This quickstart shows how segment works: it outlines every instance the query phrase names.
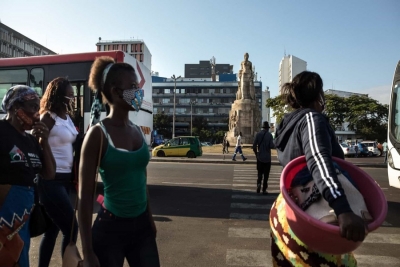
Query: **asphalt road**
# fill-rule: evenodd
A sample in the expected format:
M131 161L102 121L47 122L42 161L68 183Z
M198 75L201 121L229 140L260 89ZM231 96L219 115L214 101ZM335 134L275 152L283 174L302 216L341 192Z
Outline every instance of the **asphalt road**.
M151 199L151 203L158 230L157 240L162 267L193 266L271 266L269 247L269 227L268 218L269 208L278 194L281 167L273 166L271 171L268 196L259 195L255 194L255 181L256 173L254 165L246 164L227 164L173 163L151 162L148 168L148 181ZM389 211L384 225L375 232L370 234L367 239L355 253L361 267L366 266L400 266L400 213L400 191L388 186L386 169L380 168L362 168L368 173L380 184L388 200ZM40 237L32 239L31 252L31 266L37 266L37 259ZM61 266L60 249L60 237L59 237L52 260L51 266Z

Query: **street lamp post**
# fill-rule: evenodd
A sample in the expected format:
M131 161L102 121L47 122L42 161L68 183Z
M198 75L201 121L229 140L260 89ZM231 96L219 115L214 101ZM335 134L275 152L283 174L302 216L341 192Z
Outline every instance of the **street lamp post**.
M191 101L189 102L191 106L191 137L192 135L192 120L193 108L192 110L193 106L194 105L198 103L195 101Z
M171 79L175 80L174 81L174 92L173 109L173 127L172 138L176 137L175 136L175 125L176 103L176 80L182 77L180 76L176 77L175 74L171 76Z

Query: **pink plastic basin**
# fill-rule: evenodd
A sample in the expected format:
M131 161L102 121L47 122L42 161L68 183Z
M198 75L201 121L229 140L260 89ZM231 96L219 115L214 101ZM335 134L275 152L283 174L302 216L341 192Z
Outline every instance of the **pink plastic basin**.
M341 237L339 227L321 222L305 213L290 197L287 191L294 177L300 170L306 166L305 156L301 156L288 163L281 174L280 185L281 191L286 202L286 214L289 225L296 236L312 249L318 252L338 255L353 252L362 242L353 242ZM388 208L386 199L382 191L379 186L368 174L358 167L348 162L338 158L333 157L333 160L343 169L348 172L351 177L356 184L359 190L364 197L368 209L375 221L369 223L367 228L369 232L376 230L385 220Z

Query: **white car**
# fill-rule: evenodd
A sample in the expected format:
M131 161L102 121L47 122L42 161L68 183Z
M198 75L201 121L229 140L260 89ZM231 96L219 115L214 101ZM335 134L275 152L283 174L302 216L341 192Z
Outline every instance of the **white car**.
M354 146L349 146L348 144L344 143L340 143L340 145L344 153L345 157L354 156L355 156L356 153L354 149Z
M375 141L362 141L361 143L365 144L367 146L368 150L368 155L371 156L376 156L380 154L380 152L378 148L377 147L378 143Z

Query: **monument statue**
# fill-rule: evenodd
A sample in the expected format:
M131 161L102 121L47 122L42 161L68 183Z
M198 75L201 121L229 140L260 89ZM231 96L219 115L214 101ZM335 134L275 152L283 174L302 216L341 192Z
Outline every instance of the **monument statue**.
M241 63L241 68L239 71L239 79L238 83L239 83L236 99L239 100L244 99L248 99L255 100L254 79L254 73L251 61L248 60L250 54L246 53L244 55L244 59Z
M244 53L244 60L242 61L238 76L238 88L236 96L236 99L232 105L229 114L229 131L227 134L227 140L232 144L236 143L236 139L239 132L242 132L242 142L245 144L252 145L255 136L261 127L261 110L258 102L256 101L254 83L256 79L255 74L255 70L249 60L249 53Z

